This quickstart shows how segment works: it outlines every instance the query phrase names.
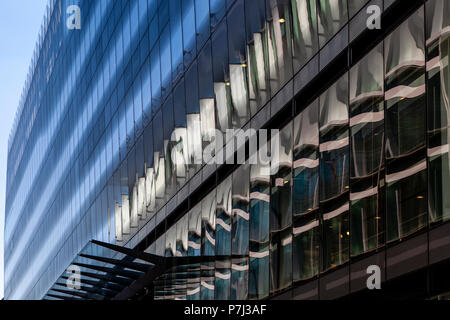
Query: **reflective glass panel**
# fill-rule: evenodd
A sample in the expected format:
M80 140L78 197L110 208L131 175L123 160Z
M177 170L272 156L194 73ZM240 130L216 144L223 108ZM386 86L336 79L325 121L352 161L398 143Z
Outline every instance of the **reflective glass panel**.
M298 71L318 50L318 38L317 23L316 0L291 0L293 19L293 38L294 42L293 51L293 56L294 72Z
M323 225L323 243L322 270L332 268L348 260L349 234L348 212L349 208L348 196L349 186L349 137L348 126L349 122L348 107L348 74L343 76L320 96L320 192L320 196Z
M426 43L427 47L427 94L428 112L427 116L428 122L428 164L429 168L428 175L428 187L430 218L431 222L445 221L450 218L450 197L446 196L450 191L450 161L449 157L450 127L450 106L449 102L450 88L449 82L450 71L448 63L450 46L450 37L446 31L450 26L450 2L443 0L427 1L426 7L427 17Z
M270 199L271 215L271 235L270 258L271 292L273 293L283 289L290 285L292 281L292 136L293 126L291 122L281 130L279 134L278 159L272 159L271 168L271 195ZM274 144L276 140L272 137L271 143Z
M318 24L318 28L319 38L320 47L324 46L344 25L348 20L347 4L347 0L318 0L317 5L319 26Z
M307 279L317 274L319 263L319 221L318 217L319 201L319 104L317 99L294 119L294 161L293 165L294 169L293 173L294 195L294 213L293 217L294 221L293 232L293 277L294 281Z
M387 240L393 240L401 238L425 226L427 222L426 177L426 121L425 70L424 25L424 11L420 9L385 39L385 83L386 115L385 113L386 144L385 148L386 156L387 206Z
M384 212L385 191L384 186L384 156L383 152L384 136L384 88L382 67L383 63L383 55L382 44L373 50L354 67L350 70L350 116L351 138L350 194L351 206L351 253L354 255L374 249L384 242L384 227L385 223Z
M270 208L270 170L269 166L256 165L252 165L250 171L250 232L249 236L250 240L249 256L250 262L249 269L249 299L260 299L268 296L269 292L269 244L270 218L269 214Z

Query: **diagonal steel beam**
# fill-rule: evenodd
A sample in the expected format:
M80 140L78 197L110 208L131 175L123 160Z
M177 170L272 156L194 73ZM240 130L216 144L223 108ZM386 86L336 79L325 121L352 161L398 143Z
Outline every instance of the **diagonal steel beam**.
M115 283L122 286L127 286L131 284L134 280L128 278L118 277L107 274L106 275L88 272L84 271L80 274L91 278L92 278Z
M91 240L91 243L104 247L123 254L128 255L147 262L154 264L159 264L163 263L164 259L164 257L152 254L145 252L132 249L107 243L102 242L97 240Z
M153 281L160 275L164 273L167 268L164 264L162 265L158 265L151 269L142 277L134 282L117 295L113 300L127 300L134 296L138 292L143 290L146 288L153 286Z
M115 292L108 291L107 289L106 289L95 287L92 288L84 286L81 286L75 290L79 291L83 291L87 293L98 294L102 296L104 296L108 298L113 298L111 297L115 296ZM67 285L63 283L58 283L58 282L54 284L63 288L67 288Z
M170 257L165 257L165 263L168 265L173 266L177 266L193 264L199 264L209 262L214 262L218 260L224 260L239 259L246 258L246 256L242 255L232 255L228 256L222 255L213 255L211 256L192 256Z
M167 272L173 267L194 264L199 264L210 262L215 262L216 260L237 259L246 258L242 255L232 255L230 256L195 256L173 257L165 257L163 263L157 265L153 268L146 272L145 275L140 278L126 288L115 297L114 296L114 300L125 300L134 297L136 293L141 291L146 288L153 286L155 280L159 277Z
M78 292L67 290L52 288L51 290L56 292L63 293L65 294L74 296L79 297L86 300L104 300L104 297L99 297L99 295L96 295Z
M135 280L139 278L142 274L143 273L132 271L121 270L119 269L100 266L91 265L82 263L74 262L73 265L77 265L77 266L94 270L108 273L109 274L122 276L128 278Z
M79 279L70 279L81 284L84 284L98 287L108 289L117 293L124 289L126 287L124 286L108 282L105 282L108 280L100 281L95 281L81 278ZM61 276L61 279L68 280L71 278L67 276Z
M52 294L48 293L47 295L46 293L46 296L57 299L64 300L72 300L79 301L84 300L79 298L74 297L60 296L61 295Z
M148 270L151 266L149 265L138 263L125 261L117 259L109 258L102 257L85 254L79 254L79 256L85 258L102 262L119 266L130 269L136 270L142 272L147 272Z

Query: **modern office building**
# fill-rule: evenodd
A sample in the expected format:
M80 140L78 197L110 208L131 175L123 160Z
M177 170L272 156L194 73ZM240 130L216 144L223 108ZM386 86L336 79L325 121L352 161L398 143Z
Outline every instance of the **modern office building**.
M5 242L5 299L267 299L404 298L443 298L450 290L450 162L449 158L450 92L450 1L437 0L51 0L8 146ZM271 163L220 164L197 161L215 138L210 131L279 129L278 145L269 140L263 147L280 156ZM368 267L375 265L381 270L381 290L367 290ZM78 5L81 16L80 29L67 28L71 5ZM381 15L381 29L377 29L377 13ZM223 140L224 150L234 141Z

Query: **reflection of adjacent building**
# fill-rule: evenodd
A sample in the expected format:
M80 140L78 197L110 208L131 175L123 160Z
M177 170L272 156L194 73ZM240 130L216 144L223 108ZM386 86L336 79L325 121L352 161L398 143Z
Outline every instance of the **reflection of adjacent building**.
M161 299L197 299L335 298L351 294L364 295L365 264L380 264L385 285L394 289L405 274L430 273L448 263L448 222L450 203L447 197L450 168L448 153L448 94L449 6L445 0L429 0L399 21L386 20L394 30L375 40L360 22L365 13L366 0L172 0L158 1L130 1L124 8L114 2L88 10L86 22L97 20L88 30L94 35L111 26L121 26L103 34L96 67L89 63L91 56L77 56L72 77L87 82L82 96L74 95L79 109L60 121L69 128L58 139L59 145L70 145L63 158L52 157L52 166L39 157L31 156L33 167L48 166L49 181L64 181L64 188L41 179L42 191L57 205L47 204L36 190L12 179L17 176L22 134L20 127L10 150L6 231L6 298L71 298L71 294L58 289L59 277L78 253L91 256L84 263L85 282L110 299L114 292L123 298L136 289L139 297ZM211 129L261 128L280 128L279 160L270 164L204 165L202 153L213 140ZM429 280L429 288L419 293L427 297L450 291L450 287ZM149 260L146 265L130 252L124 254L117 247L134 248ZM87 244L92 238L114 246L108 252ZM408 12L398 0L385 12ZM18 205L30 193L37 205ZM122 285L113 272L131 276ZM60 114L72 110L62 97ZM345 53L345 65L335 66L334 61L342 62L340 53ZM148 276L127 272L134 267ZM43 232L51 220L52 232ZM35 169L29 169L31 180L35 179ZM83 42L89 47L90 33ZM22 225L27 234L17 232ZM106 262L109 269L98 269ZM109 260L93 259L105 255Z

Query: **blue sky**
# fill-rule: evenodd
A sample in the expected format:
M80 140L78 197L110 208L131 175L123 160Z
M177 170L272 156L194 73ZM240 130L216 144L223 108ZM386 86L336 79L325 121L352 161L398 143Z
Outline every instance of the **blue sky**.
M0 39L1 43L0 58L0 176L0 292L0 300L3 296L3 242L5 198L6 177L7 163L7 149L9 133L14 119L15 112L17 108L30 63L32 55L47 4L47 0L0 0Z

